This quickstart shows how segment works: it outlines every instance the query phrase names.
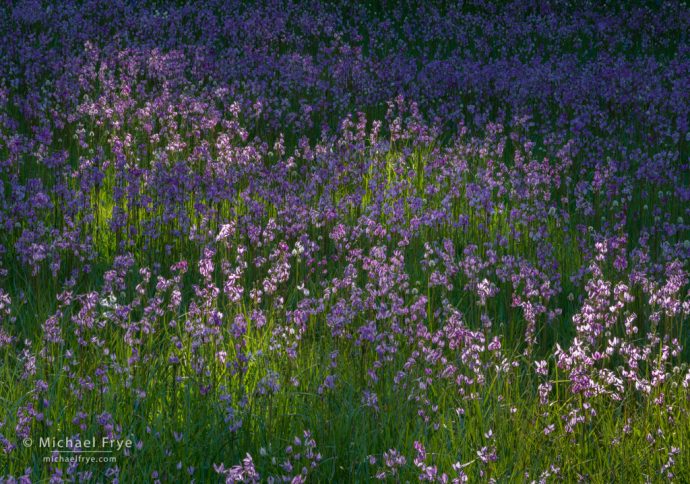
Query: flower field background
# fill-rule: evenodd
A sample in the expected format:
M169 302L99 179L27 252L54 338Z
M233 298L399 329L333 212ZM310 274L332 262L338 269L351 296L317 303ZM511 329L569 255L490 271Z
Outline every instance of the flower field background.
M0 477L1 482L446 482L690 482L690 43L690 8L679 2L514 1L402 2L140 2L92 0L36 1L4 2L0 9ZM58 451L39 448L35 442L46 438L131 439L113 463L45 462Z

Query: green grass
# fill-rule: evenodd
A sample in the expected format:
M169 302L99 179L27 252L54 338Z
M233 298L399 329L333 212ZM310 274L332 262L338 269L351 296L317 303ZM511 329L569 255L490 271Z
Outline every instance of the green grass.
M49 389L37 401L44 420L32 424L32 436L103 435L105 429L90 418L82 431L72 420L82 411L94 415L109 414L119 427L116 433L144 444L130 456L118 455L121 482L147 481L155 470L164 480L189 480L186 468L194 464L193 477L199 481L215 479L212 463L236 464L249 452L259 468L278 470L284 447L305 429L311 429L323 459L311 478L324 482L369 481L381 467L382 451L395 447L409 458L398 479L415 481L418 471L412 462L414 441L424 441L431 463L447 471L454 462L463 462L469 476L506 482L537 479L552 466L559 468L558 478L568 482L583 478L590 482L626 482L644 477L659 482L663 453L659 449L680 447L678 478L690 480L686 436L690 434L690 420L687 415L688 390L670 381L653 392L664 393L672 412L653 406L630 390L619 403L602 396L590 402L598 412L572 434L564 433L562 417L581 403L568 392L568 383L551 374L557 398L547 406L540 405L531 360L522 356L525 319L511 306L509 285L502 285L490 308L495 334L503 335L504 357L517 361L519 366L497 371L500 360L486 362L488 383L470 385L466 391L480 393L476 400L463 399L452 382L437 381L426 395L428 405L414 401L422 368L412 369L401 385L394 384L395 371L402 367L413 349L404 335L397 336L399 348L372 384L366 373L377 357L373 346L358 346L351 340L331 337L323 317L310 317L293 360L269 349L274 328L285 318L283 311L271 311L269 300L257 305L245 294L241 304L218 303L228 322L259 307L268 311L267 326L259 330L250 324L245 340L249 358L244 375L235 374L219 362L215 352L225 350L231 362L236 352L233 338L222 328L223 340L213 337L196 348L192 336L184 330L186 303L193 299L191 284L201 282L194 274L200 254L198 247L164 233L159 244L144 251L144 241L134 238L132 247L140 267L158 261L164 267L183 258L190 261L190 273L182 279L183 306L150 321L150 330L138 326L130 336L137 342L126 344L126 329L103 315L104 307L96 308L102 326L84 333L99 340L80 346L73 333L72 310L66 307L61 318L65 347L41 343L41 323L57 310L55 297L68 270L52 278L43 267L37 276L15 268L8 278L17 316L12 333L32 343L18 343L37 356L35 376L24 380L22 354L6 347L0 357L0 392L4 413L2 434L12 434L19 407L31 400L35 379L46 381ZM458 253L469 244L476 244L483 253L483 243L510 234L509 204L492 213L467 205L462 190L453 203L453 213L470 215L466 230L460 231L451 227L423 228L403 251L406 272L429 297L431 327L440 327L431 313L445 298L464 312L467 325L478 329L482 309L468 298L459 275L451 291L428 287L427 272L420 264L424 241L452 240ZM342 222L353 224L373 207L373 190L391 190L402 186L407 197L414 194L425 199L425 208L440 208L449 180L438 179L442 189L430 197L424 191L435 172L423 174L428 153L420 151L407 158L408 165L398 163L399 152L388 153L383 173L371 169L364 175L362 204L343 216ZM550 355L555 344L570 340L569 319L579 306L564 297L570 291L581 291L566 278L583 263L579 248L565 241L578 224L596 223L573 219L567 227L548 222L548 237L563 275L564 296L549 305L564 310L555 323L539 323L537 354ZM114 182L111 170L101 188L88 195L95 210L91 233L98 256L90 272L78 279L74 294L99 287L115 253L117 237L107 226L115 203L109 195ZM30 466L35 478L48 478L50 470L42 461L47 452L19 447L12 455L0 454L0 475L18 475ZM505 251L536 262L535 246L526 235L531 227L521 227L523 238L513 239ZM220 398L224 387L244 425L236 432L229 432ZM338 350L336 387L319 395L318 388L329 373L330 353ZM281 390L272 395L257 395L256 388L269 371L277 374ZM216 206L220 219L236 219L248 210L238 197L237 203ZM296 273L278 292L293 310L299 297ZM485 465L477 459L478 448L496 445L499 460ZM255 287L266 272L250 266L244 276L244 288ZM361 404L362 391L368 387L379 396L379 412ZM117 295L120 302L132 301L139 276L129 274L126 292ZM269 255L276 245L249 248L252 256ZM310 228L310 238L326 237L332 227ZM141 322L142 308L135 308L123 324ZM438 404L429 424L417 417L420 409L427 411ZM127 214L135 226L148 214L141 210ZM207 368L198 374L191 359L203 356ZM277 207L258 199L267 208L266 219L276 216ZM3 233L3 245L12 247L16 233ZM194 224L199 222L190 199L185 206ZM315 292L325 279L318 275L307 286ZM401 239L395 233L386 244L390 253ZM220 251L216 259L234 260L234 251ZM347 194L358 180L333 195L336 201ZM332 255L336 249L324 242L320 256ZM172 254L159 257L165 244L173 244ZM128 364L135 347L142 359ZM362 238L358 245L367 252L372 244ZM329 278L338 273L338 264L329 265ZM627 420L631 418L631 434L621 432ZM550 423L557 429L549 436L542 431ZM87 469L102 477L105 466ZM168 363L171 354L179 355L180 364ZM48 182L50 173L31 173ZM407 169L415 170L416 178L407 179ZM393 227L382 214L380 221L389 228ZM656 436L654 444L647 441L647 434ZM67 258L66 267L79 264ZM144 293L154 294L151 283ZM73 348L69 357L63 348Z

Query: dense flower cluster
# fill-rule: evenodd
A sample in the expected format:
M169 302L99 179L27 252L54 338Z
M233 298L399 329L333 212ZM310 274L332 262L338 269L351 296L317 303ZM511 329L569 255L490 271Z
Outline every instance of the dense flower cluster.
M1 482L225 480L229 482L291 482L376 479L451 482L510 480L689 480L690 379L687 324L690 318L690 8L678 2L609 5L589 2L397 2L382 9L369 2L161 2L21 0L0 6L0 466ZM128 438L136 444L112 464L44 463L42 453L22 442L53 436Z

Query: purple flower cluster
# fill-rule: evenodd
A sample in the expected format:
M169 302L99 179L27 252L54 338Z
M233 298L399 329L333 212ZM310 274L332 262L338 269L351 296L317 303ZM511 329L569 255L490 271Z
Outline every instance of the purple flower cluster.
M328 415L317 421L298 402L336 415L346 408L379 430L398 412L410 421L406 442L382 437L362 451L371 464L345 464L378 479L454 482L507 478L510 450L498 435L495 419L518 419L523 411L514 395L534 400L536 410L525 416L546 446L555 443L584 453L608 416L615 448L642 434L659 461L657 477L671 479L690 463L681 450L689 441L667 425L687 425L690 378L687 325L690 315L690 8L679 2L602 7L584 2L399 2L383 11L368 3L267 0L253 4L216 0L188 3L21 0L0 6L0 363L1 386L0 463L8 483L43 477L59 482L91 478L92 468L54 465L41 472L20 442L56 431L133 438L138 461L161 459L153 480L203 479L211 469L226 482L290 482L334 478L346 452L325 436L335 424ZM542 482L581 472L563 451L518 470ZM212 429L222 429L225 441L181 464L180 445L197 446ZM122 463L101 470L110 481L137 479ZM473 450L463 453L452 447L462 440ZM207 424L182 424L204 414ZM334 474L315 474L330 464ZM276 432L272 441L256 436Z

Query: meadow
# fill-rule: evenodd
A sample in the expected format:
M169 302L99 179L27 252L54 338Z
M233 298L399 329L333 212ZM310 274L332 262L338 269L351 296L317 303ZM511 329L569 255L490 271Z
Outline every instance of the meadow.
M470 0L453 2L241 1L12 0L0 5L0 483L135 482L690 482L690 10L685 2L490 1Z

